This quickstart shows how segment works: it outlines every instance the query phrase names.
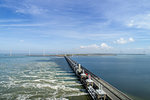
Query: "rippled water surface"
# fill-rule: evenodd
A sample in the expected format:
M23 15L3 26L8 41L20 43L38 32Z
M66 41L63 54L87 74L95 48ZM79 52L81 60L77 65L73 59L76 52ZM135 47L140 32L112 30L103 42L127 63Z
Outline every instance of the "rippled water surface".
M29 99L27 100L38 99L43 99L52 100L57 98L59 100L63 97L63 100L68 99L78 99L79 96L81 100L82 99L87 99L89 98L85 96L81 96L81 95L85 95L87 94L81 85L77 78L69 67L64 58L62 57L38 57L18 56L11 56L11 57L3 55L0 55L0 100L24 100Z
M148 55L120 55L116 56L87 56L73 57L71 58L80 63L85 67L91 71L95 74L119 89L120 90L124 92L130 96L135 100L150 100L150 56Z

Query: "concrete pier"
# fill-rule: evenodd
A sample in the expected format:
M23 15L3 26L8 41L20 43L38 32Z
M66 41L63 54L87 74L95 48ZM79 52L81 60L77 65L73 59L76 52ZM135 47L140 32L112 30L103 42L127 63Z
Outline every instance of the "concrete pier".
M73 70L74 72L75 70L76 65L79 65L81 69L82 69L86 72L84 73L87 73L91 75L91 78L98 87L100 83L101 84L103 88L103 90L108 94L106 95L110 98L107 100L111 99L109 100L132 100L132 99L122 92L120 91L116 88L111 85L107 82L102 79L91 72L82 66L78 64L78 63L74 61L70 58L67 56L65 56L65 58L68 63Z

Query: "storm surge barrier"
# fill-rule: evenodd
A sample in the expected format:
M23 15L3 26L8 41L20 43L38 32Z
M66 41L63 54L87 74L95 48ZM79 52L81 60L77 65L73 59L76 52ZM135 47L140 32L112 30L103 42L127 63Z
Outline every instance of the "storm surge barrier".
M88 75L90 75L90 77L93 82L96 86L96 87L100 85L98 84L101 84L103 88L102 88L105 93L106 93L107 97L108 98L101 98L100 100L104 100L104 99L107 100L132 100L131 98L127 96L127 95L116 88L108 83L108 82L105 81L91 72L87 69L76 62L69 57L68 56L64 56L64 58L65 58L69 65L76 74L80 79L81 82L82 80L80 76L82 75L77 73L79 72L76 72L80 69L77 69L77 66L79 66L78 68L82 69L81 70L82 73L83 71ZM95 95L92 95L95 93L91 92L93 93L89 92L89 89L88 91L89 87L88 86L87 90L93 99L95 100L99 100L99 99L96 98L96 99L95 98L94 96L97 96L97 94ZM83 85L85 85L84 83ZM87 87L86 85L85 87Z

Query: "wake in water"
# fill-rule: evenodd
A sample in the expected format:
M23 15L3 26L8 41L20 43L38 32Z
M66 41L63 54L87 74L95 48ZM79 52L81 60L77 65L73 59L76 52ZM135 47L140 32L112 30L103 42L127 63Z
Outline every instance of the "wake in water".
M65 98L71 96L86 95L86 93L84 89L82 89L82 85L72 71L65 62L63 58L59 58L41 57L27 57L19 58L19 59L15 57L14 59L4 58L2 63L0 65L1 74L0 79L0 99L13 100L17 100L36 99L55 100L68 100ZM5 63L7 62L5 61L10 60L10 62Z

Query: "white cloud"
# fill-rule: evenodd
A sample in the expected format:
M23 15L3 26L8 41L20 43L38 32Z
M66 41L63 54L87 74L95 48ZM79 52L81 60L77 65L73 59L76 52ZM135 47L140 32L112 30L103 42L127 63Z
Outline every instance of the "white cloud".
M126 44L127 42L128 41L123 38L121 38L117 40L116 43L121 44Z
M21 13L28 14L37 15L45 13L49 10L45 9L44 9L34 5L24 5L24 7L20 8L18 7L16 11L16 13Z
M130 20L127 24L128 27L141 28L146 29L150 29L150 23L149 25L150 21L150 14L140 14L135 16L134 16L130 18Z
M121 38L113 42L119 44L124 44L136 41L131 37L127 39Z
M128 27L132 27L134 24L134 20L131 20L127 25Z
M103 43L99 46L103 49L108 49L113 48L109 46L105 43Z
M99 48L99 46L95 44L91 45L85 46L80 46L81 49L90 48Z
M109 49L113 47L109 46L105 43L101 43L100 45L95 44L91 45L84 46L80 46L81 49L99 49L97 48L102 49Z
M129 42L134 42L135 40L133 38L129 38Z

